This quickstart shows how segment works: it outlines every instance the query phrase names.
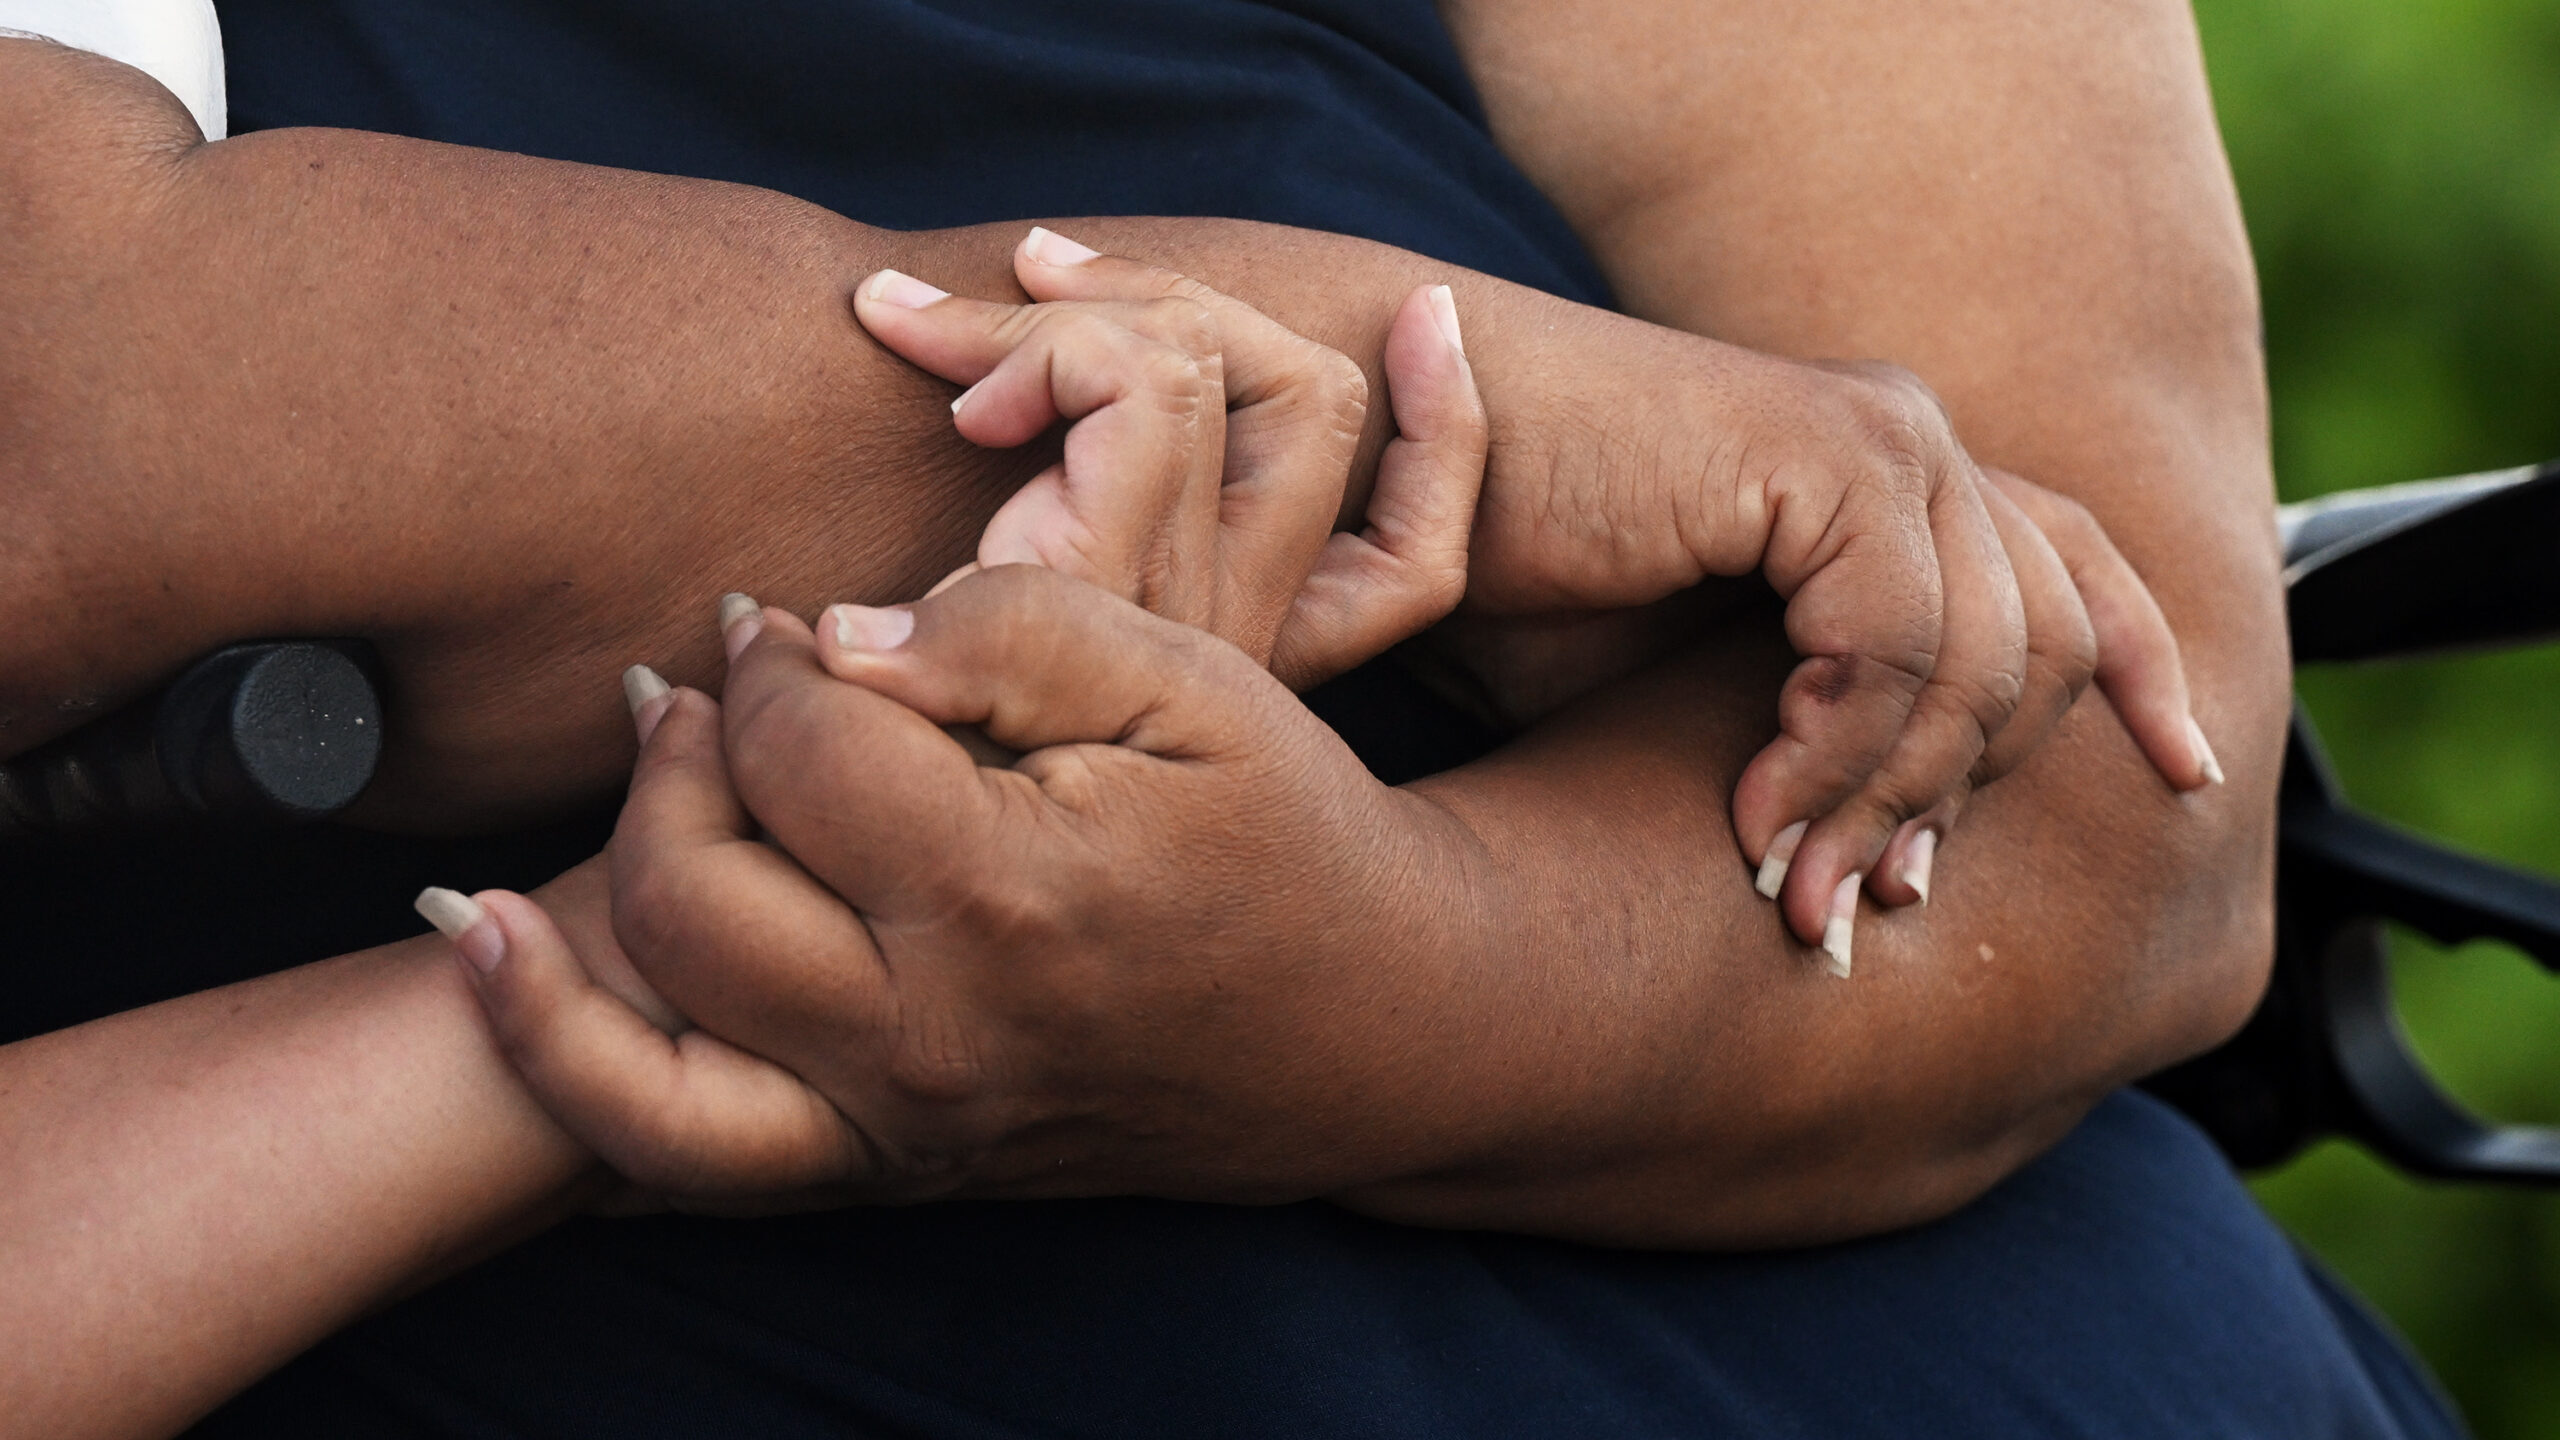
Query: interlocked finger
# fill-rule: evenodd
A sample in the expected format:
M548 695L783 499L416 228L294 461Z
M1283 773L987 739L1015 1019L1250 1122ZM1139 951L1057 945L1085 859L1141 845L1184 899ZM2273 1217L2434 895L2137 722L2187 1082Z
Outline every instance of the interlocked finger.
M985 445L1023 444L1055 418L1078 418L1066 403L1044 412L1040 388L1011 376L1048 315L1086 315L1126 328L1188 357L1201 379L1196 389L1159 382L1158 394L1187 389L1199 410L1187 438L1160 432L1083 435L1091 420L1069 431L1066 464L1034 481L990 523L980 563L1054 563L1063 535L1091 542L1073 500L1096 486L1113 485L1116 469L1184 461L1183 483L1168 501L1168 486L1141 487L1163 504L1165 545L1141 549L1173 577L1165 586L1115 583L1069 551L1062 569L1169 616L1210 630L1264 661L1333 524L1365 411L1365 381L1348 359L1287 330L1252 308L1182 277L1102 288L1070 300L1041 294L1041 268L1023 257L1043 237L1051 248L1073 244L1039 230L1016 257L1027 287L1045 302L1024 308L957 299L890 272L872 279L856 302L865 324L892 349L939 375L974 386L956 408L963 434ZM1046 377L1055 398L1068 368L1086 366L1085 385L1123 380L1138 356L1097 346L1053 354ZM1149 518L1140 504L1104 522L1117 530L1141 534ZM1103 256L1089 279L1128 273ZM1141 441L1158 447L1150 456L1134 450Z
M2191 710L2190 696L2177 643L2153 594L2085 507L2014 475L1986 469L1988 484L2035 524L2050 543L2085 607L2095 646L2094 678L2156 770L2179 792L2221 782L2221 766Z
M1488 441L1484 409L1463 351L1452 292L1441 285L1418 290L1408 299L1390 330L1383 362L1398 431L1381 458L1362 530L1333 534L1281 628L1270 668L1285 684L1301 690L1362 663L1445 618L1465 595L1474 514L1483 483Z
M1229 463L1222 509L1227 602L1242 619L1223 627L1265 638L1261 646L1236 642L1259 659L1269 656L1269 644L1323 549L1341 508L1344 486L1367 413L1367 381L1349 358L1292 332L1255 308L1170 269L1097 251L1036 227L1015 251L1016 278L1035 299L1050 302L1170 298L1200 304L1216 318L1225 347L1229 419Z
M1968 463L1942 470L1931 489L1928 507L1943 587L1943 622L1934 666L1916 697L1902 734L1864 786L1839 808L1811 822L1780 901L1799 936L1819 939L1837 964L1845 965L1848 943L1842 929L1853 915L1859 881L1871 874L1888 843L1907 821L1943 809L1951 818L1983 753L2014 715L2023 689L2026 651L2023 607L2017 584Z
M1985 485L1979 492L2017 584L2025 630L2025 658L2018 701L2006 724L1993 735L1969 774L1933 807L1900 825L1869 875L1867 891L1883 904L1900 905L1926 901L1936 858L1972 792L2004 775L2040 746L2089 682L2096 649L2086 611L2064 565L2038 527L1997 491Z
M960 433L978 444L1003 447L1026 444L1061 420L1071 421L1061 463L1043 471L1001 507L981 537L978 564L1045 564L1184 622L1210 627L1217 622L1219 497L1227 438L1223 355L1216 322L1203 308L1184 300L1021 307L944 295L894 272L882 272L859 291L856 311L882 343L935 374L969 386L953 408ZM936 297L914 309L901 302Z
M873 1168L858 1136L823 1095L788 1071L697 1029L668 1035L593 980L543 908L521 895L490 890L470 899L430 890L419 906L445 924L467 922L455 938L500 1048L534 1097L565 1129L625 1178L690 1209L751 1197L768 1210L785 1194L838 1191L867 1177Z

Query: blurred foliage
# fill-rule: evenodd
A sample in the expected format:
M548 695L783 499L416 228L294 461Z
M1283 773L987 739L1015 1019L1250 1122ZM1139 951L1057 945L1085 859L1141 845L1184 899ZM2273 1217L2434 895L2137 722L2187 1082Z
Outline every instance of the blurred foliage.
M2205 49L2264 284L2278 475L2288 500L2352 486L2506 466L2560 455L2560 2L2529 0L2198 0ZM2560 1197L2424 1185L2395 1177L2360 1153L2332 1145L2257 1183L2271 1209L2396 1322L2436 1368L2484 1440L2560 1436ZM2351 794L2373 811L2503 859L2560 872L2560 650L2305 673L2300 685ZM2560 986L2488 946L2448 954L2403 936L2394 950L2405 1013L2420 1049L2463 1099L2500 1118L2560 1122Z

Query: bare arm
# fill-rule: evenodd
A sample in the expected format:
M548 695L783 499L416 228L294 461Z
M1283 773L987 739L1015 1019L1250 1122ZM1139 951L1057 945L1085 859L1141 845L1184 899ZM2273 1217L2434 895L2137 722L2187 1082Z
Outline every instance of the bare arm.
M1931 908L1863 920L1864 984L1809 988L1714 820L1717 795L1765 721L1740 640L1639 683L1622 701L1429 788L1483 836L1519 932L1584 995L1621 987L1641 1004L1576 1012L1612 1037L1574 1052L1634 1057L1591 1091L1610 1105L1556 1116L1550 1136L1586 1136L1594 1162L1564 1179L1526 1147L1472 1176L1368 1192L1361 1203L1410 1218L1688 1243L1761 1243L1854 1233L1945 1211L2050 1142L2105 1090L2215 1042L2248 1013L2269 957L2272 807L2287 690L2251 267L2183 6L1543 5L1457 0L1446 8L1506 146L1561 201L1635 314L1752 346L1803 356L1884 356L1913 368L1944 397L1969 448L2086 504L2151 584L2179 636L2201 716L2233 782L2181 800L2144 772L2104 703L2092 693L2027 767L1980 797L1951 846Z
M166 1434L409 1283L458 1268L570 1211L593 1162L530 1103L491 1043L449 946L432 937L327 961L0 1048L0 1301L0 1436L89 1437ZM574 936L602 939L601 866L587 866L545 889L544 898Z
M139 487L162 476L149 446L106 454L56 450L11 481L133 476L136 489L102 507L94 492L29 507L31 516L71 516L84 507L122 516L123 527L20 531L52 593L70 596L107 643L60 644L59 665L94 664L94 656L128 667L125 679L73 673L46 697L106 693L195 647L170 617L225 615L226 631L301 628L375 632L420 658L414 695L471 692L488 711L465 711L452 753L488 759L562 715L599 780L617 765L623 723L598 677L623 659L688 656L697 675L711 668L701 617L711 596L744 578L785 604L846 595L892 597L963 552L982 513L953 513L955 489L988 509L1005 488L1003 470L949 441L932 390L862 344L841 302L853 279L883 261L936 278L1000 277L1014 229L894 240L760 193L453 151L384 138L299 131L193 152L183 166L235 189L200 191L196 230L220 239L231 216L259 217L224 250L178 252L191 283L134 310L117 309L93 272L43 292L80 320L35 326L41 336L100 335L137 354L134 344L207 295L237 306L197 338L230 343L276 332L317 342L306 372L248 355L203 377L173 372L121 380L40 346L14 353L31 376L84 377L108 397L139 391L154 398L103 432L119 446L158 414L220 417L249 427L240 435L158 436L170 453L231 456L233 488L203 514L170 510L171 494ZM2074 983L2057 1020L2029 1025L1979 986L1969 1009L1949 999L1966 973L1943 964L1914 976L1946 988L1896 1011L1841 1009L1813 1053L1852 1057L1827 1073L1842 1083L1788 1092L1804 1054L1780 1045L1795 1023L1722 976L1723 984L1642 995L1658 1066L1652 1087L1569 1083L1590 1069L1567 1053L1550 1089L1562 1097L1515 1109L1519 1123L1498 1135L1479 1116L1451 1116L1452 1125L1484 1140L1466 1175L1368 1199L1382 1210L1485 1224L1685 1243L1838 1232L1943 1208L2058 1130L2073 1108L2109 1080L2194 1045L2236 1018L2255 982L2265 843L2255 820L2272 779L2272 709L2232 706L2242 667L2192 648L2207 715L2240 782L2199 819L2164 802L2146 809L2146 776L2110 725L2077 716L2063 744L2091 760L2058 798L2046 768L2007 782L2020 800L2041 793L2052 812L2030 811L2000 830L1993 793L1968 827L1968 847L1993 857L1995 835L2018 834L2021 847L2068 833L2053 816L2083 816L2096 850L2077 860L2048 844L2041 863L2067 868L2082 897L2072 902L2037 886L2038 902L1997 955L2056 957L2055 971ZM1491 817L1503 784L1536 796L1517 774L1485 771L1487 801L1473 813L1488 851L1516 869L1514 894L1553 895L1552 920L1535 931L1568 958L1618 954L1620 926L1638 925L1660 964L1687 967L1704 946L1720 944L1773 986L1801 973L1721 849L1725 826L1711 805L1654 852L1697 857L1688 889L1620 900L1617 877L1655 874L1606 840L1656 832L1552 819L1507 829ZM1357 356L1374 356L1393 298L1442 269L1359 242L1172 221L1078 228L1133 253L1159 253ZM1622 337L1608 317L1565 316L1510 287L1459 277L1474 354L1496 425L1512 425L1508 453L1536 458L1564 448L1584 394L1561 356L1540 368L1560 339ZM148 597L160 582L249 573L226 568L243 535L269 532L235 523L278 486L272 466L305 447L293 426L326 417L316 438L333 464L312 467L310 511L386 537L378 549L348 544L348 531L279 532L290 554L332 545L366 555L373 570L357 594L312 581L264 589L279 571L261 566L247 582L259 589L194 597L183 607ZM930 476L906 490L862 490L803 550L777 546L764 530L727 517L790 511L801 497L781 489L741 500L724 513L679 503L703 490L704 473ZM1519 1161L1557 1153L1559 1115L1608 1121L1610 1163L1580 1166L1581 1184L1620 1184L1628 1206L1582 1225L1558 1197L1553 1160L1525 1179ZM1953 396L1960 423L1995 458L2100 502L2080 486L2089 466L2038 463L1974 419L1975 391L1883 332L1806 345L1807 352L1886 353L1912 362ZM1865 1104L1895 1073L1888 1064L1859 1072L1858 1025L1887 1026L1928 1018L1941 1038L1925 1053L1886 1052L1941 1067L1906 1071L1906 1111ZM1854 1216L1796 1205L1788 1188L1838 1178L1806 1156L1837 1141L1877 1208ZM198 547L123 570L61 570L60 557L128 549L143 516L178 521L163 528ZM773 407L799 441L722 433L724 454L709 456L683 443L686 427L708 416ZM530 619L558 594L603 593L618 598L622 630ZM2163 571L2160 545L2125 537L2198 647L2194 592ZM388 409L375 389L383 359L442 336L450 364L392 376ZM1677 818L1680 792L1650 795L1627 780L1641 767L1587 773L1594 780L1575 798L1643 797ZM2136 456L2217 432L2161 424L2145 411ZM536 243L513 227L538 218L532 237L602 231L602 243L573 255ZM1921 1120L1938 1144L1887 1145L1883 1116ZM1765 1026L1767 1051L1701 1023L1702 1013ZM617 530L613 517L666 499L675 523ZM97 430L18 421L50 445L92 444ZM483 796L522 794L498 767L466 766ZM165 176L105 198L103 211L171 193ZM1974 1068L1986 1038L2036 1047L2033 1054ZM1632 356L1619 380L1660 370L1644 345L1603 345ZM811 397L890 396L848 418ZM1704 1113L1711 1097L1765 1093L1726 1119ZM1539 868L1539 846L1563 836L1575 866ZM2206 474L2177 456L2147 462L2147 475ZM90 254L124 244L102 229L75 232ZM1730 737L1702 726L1684 733L1710 751ZM1603 991L1631 997L1617 976L1580 972ZM2118 806L2090 804L2089 786L2117 785ZM563 539L602 535L594 552L562 551ZM678 373L688 357L732 381ZM817 238L776 252L776 230ZM742 312L766 326L741 339L733 331ZM566 336L546 350L514 348L529 337ZM895 417L919 414L936 423L916 435ZM2101 1017L2100 1030L2073 1035L2064 1022ZM2022 987L2040 978L2003 969L1994 977ZM1695 908L1665 903L1666 894L1696 894ZM2261 484L2255 450L2237 463ZM1749 1173L1718 1158L1762 1158ZM1685 1101L1665 1122L1654 1101ZM1453 809L1467 804L1454 780L1445 792ZM81 253L52 231L53 254ZM1700 1204L1708 1191L1727 1197L1723 1211ZM54 55L0 61L61 66ZM197 479L223 480L222 467L201 466ZM2111 926L2149 942L2113 943ZM1737 729L1754 725L1749 711L1728 718ZM0 86L0 95L31 95L31 87Z

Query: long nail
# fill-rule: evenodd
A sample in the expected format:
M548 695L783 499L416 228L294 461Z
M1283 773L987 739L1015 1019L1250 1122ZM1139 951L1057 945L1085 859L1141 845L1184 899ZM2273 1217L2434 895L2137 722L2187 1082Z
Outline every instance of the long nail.
M632 665L623 672L622 681L626 700L635 721L641 743L646 743L667 707L652 704L672 694L672 688L657 672L645 665Z
M1776 900L1783 889L1784 882L1793 858L1807 831L1809 822L1797 821L1783 828L1771 841L1755 879L1755 889L1764 898Z
M1922 828L1914 836L1906 851L1906 856L1901 872L1902 881L1918 894L1921 904L1925 907L1929 902L1929 894L1938 834L1934 828Z
M864 289L867 298L899 308L919 310L949 297L947 292L893 269L885 269L873 276Z
M1023 241L1023 251L1033 262L1060 267L1078 266L1100 257L1100 252L1042 227L1034 226Z
M1822 948L1828 957L1827 968L1832 975L1844 979L1850 976L1855 909L1863 876L1854 872L1845 878L1835 890L1823 935Z
M464 959L485 976L505 958L505 939L502 929L492 921L486 909L471 897L443 887L427 887L415 898L414 909L452 942Z
M1445 284L1432 287L1429 301L1435 320L1451 349L1464 358L1463 342L1452 290Z
M732 592L720 598L718 615L726 655L732 662L760 632L762 627L761 608L755 600L742 593Z
M903 608L878 608L849 604L840 604L829 608L828 615L834 639L840 648L849 651L884 650L896 648L912 634L915 622L912 610Z
M2199 723L2190 715L2188 722L2189 734L2198 765L2207 785L2218 785L2224 783L2225 777L2222 768Z

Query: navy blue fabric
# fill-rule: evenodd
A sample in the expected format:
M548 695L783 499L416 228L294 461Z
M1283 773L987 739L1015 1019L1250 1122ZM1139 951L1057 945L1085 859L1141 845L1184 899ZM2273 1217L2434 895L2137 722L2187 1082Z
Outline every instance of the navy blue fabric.
M1951 1220L1902 1235L1804 1253L1736 1258L1613 1253L1524 1239L1399 1230L1312 1205L1260 1211L1145 1202L946 1206L750 1222L679 1219L583 1222L358 1327L200 1428L197 1440L284 1436L897 1436L948 1440L1431 1437L2199 1437L2450 1440L2458 1431L2387 1336L2316 1282L2198 1134L2157 1102L2129 1092L2110 1099L2063 1145Z
M585 1221L566 1226L338 1336L201 1425L199 1437L525 1436L1326 1437L1785 1436L2442 1437L2455 1429L2390 1338L2302 1266L2194 1129L2147 1098L2119 1095L2051 1153L1956 1218L1916 1232L1811 1253L1727 1258L1603 1252L1523 1239L1398 1230L1317 1206L1241 1209L1130 1201L849 1212L779 1221ZM1495 148L1429 0L944 0L771 0L223 0L236 130L321 123L769 185L874 223L912 227L1073 213L1227 214L1357 233L1594 302L1606 287L1566 226ZM425 881L530 884L593 841L592 824L498 848L290 838L209 857L185 851L49 859L0 878L29 973L61 967L38 1011L57 1023L189 978L118 979L94 957L172 948L125 894L191 894L189 951L236 974L415 928L399 901ZM1327 699L1373 763L1407 772L1458 758L1466 731L1374 677Z
M1429 0L1089 0L1047 4L1017 0L770 0L756 5L689 0L223 0L234 130L317 124L373 129L557 158L765 185L889 228L928 228L1028 217L1110 214L1218 215L1362 235L1586 301L1604 300L1606 286L1563 220L1490 142L1478 103Z

